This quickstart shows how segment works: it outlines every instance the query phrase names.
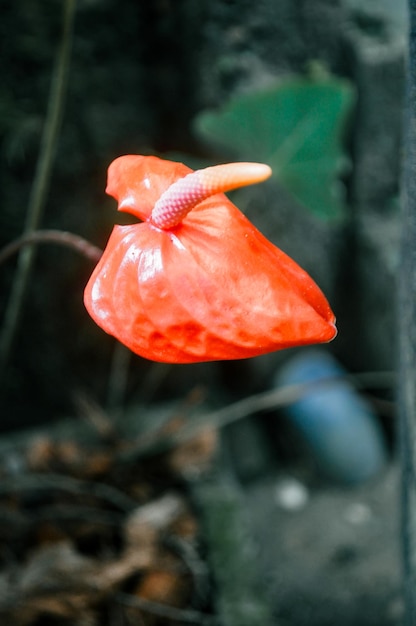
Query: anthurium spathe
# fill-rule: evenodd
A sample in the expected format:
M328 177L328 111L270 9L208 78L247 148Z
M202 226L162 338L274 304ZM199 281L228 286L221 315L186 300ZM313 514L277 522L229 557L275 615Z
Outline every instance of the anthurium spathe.
M335 318L325 297L307 273L284 253L265 238L222 192L264 180L272 173L267 165L252 163L227 164L194 171L182 164L148 156L128 155L116 159L109 167L107 192L118 200L118 208L137 217L141 223L114 227L106 248L85 289L85 305L96 323L139 355L155 361L181 363L246 358L293 346L329 341L336 335Z

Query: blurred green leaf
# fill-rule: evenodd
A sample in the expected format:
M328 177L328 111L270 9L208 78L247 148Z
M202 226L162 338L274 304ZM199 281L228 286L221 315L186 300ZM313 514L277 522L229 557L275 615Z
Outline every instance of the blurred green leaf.
M317 79L290 78L272 88L242 96L231 101L218 111L201 112L194 121L195 131L202 139L221 148L238 159L263 161L270 165L277 179L302 204L320 217L329 219L342 216L344 209L343 186L338 178L349 169L349 161L343 149L344 130L355 99L354 89L348 81L329 77Z

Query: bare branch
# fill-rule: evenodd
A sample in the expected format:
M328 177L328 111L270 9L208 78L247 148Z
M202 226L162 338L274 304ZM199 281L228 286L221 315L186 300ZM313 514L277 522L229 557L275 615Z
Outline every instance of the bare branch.
M0 265L24 247L37 245L41 243L51 243L67 247L74 250L88 259L94 262L98 261L102 254L102 250L80 236L66 231L56 230L38 230L25 234L11 242L0 250Z

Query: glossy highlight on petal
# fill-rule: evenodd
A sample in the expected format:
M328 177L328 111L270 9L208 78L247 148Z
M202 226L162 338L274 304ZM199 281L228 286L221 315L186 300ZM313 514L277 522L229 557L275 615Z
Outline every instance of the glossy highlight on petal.
M265 238L220 191L235 183L234 165L209 168L192 173L186 166L152 157L130 156L118 158L109 168L109 190L122 205L145 221L127 226L115 226L106 248L85 289L84 303L96 323L142 357L157 361L179 363L246 358L289 347L329 341L336 335L335 318L325 297L311 278L289 257ZM189 198L189 180L198 197L180 220L170 227L154 224L154 213L157 206L168 206L180 189L179 198ZM251 171L252 183L268 177L269 167ZM251 177L247 170L242 183L241 179L234 186L241 185Z

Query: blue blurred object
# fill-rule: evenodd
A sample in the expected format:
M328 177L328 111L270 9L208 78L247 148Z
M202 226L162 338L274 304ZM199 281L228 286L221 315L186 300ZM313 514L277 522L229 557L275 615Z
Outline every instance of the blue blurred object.
M350 485L362 482L376 475L387 463L388 455L384 436L377 417L370 406L346 379L339 379L347 374L338 362L327 352L315 349L303 351L288 361L279 371L275 379L275 385L280 387L288 385L318 381L328 378L336 378L333 382L322 384L305 392L300 399L285 409L285 413L305 442L320 471L333 480Z

